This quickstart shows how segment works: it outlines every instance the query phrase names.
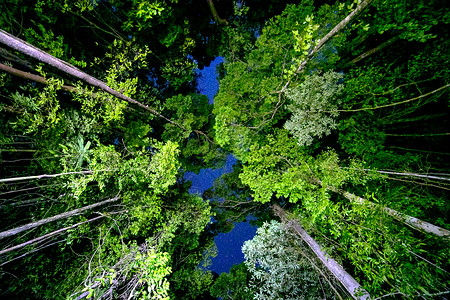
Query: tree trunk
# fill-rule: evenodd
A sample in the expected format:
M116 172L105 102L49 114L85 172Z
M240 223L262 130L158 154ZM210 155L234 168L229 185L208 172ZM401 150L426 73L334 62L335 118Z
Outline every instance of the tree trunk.
M284 223L295 231L308 245L325 267L327 269L331 272L347 291L349 292L353 299L361 299L363 300L370 299L370 294L362 288L358 282L349 274L337 262L324 252L311 236L309 236L305 230L295 221L286 219L284 210L280 206L276 205L273 205L273 209L276 215L280 217Z
M419 219L399 212L390 208L377 205L370 201L365 199L343 190L331 186L327 186L327 189L343 196L353 202L368 205L371 207L379 207L390 216L399 221L409 226L414 229L422 232L426 232L438 236L446 238L450 238L450 231Z
M347 68L368 57L372 55L390 45L397 41L399 38L399 36L396 36L388 40L376 47L360 55L349 62L343 66L343 68Z
M221 19L216 10L215 7L214 2L213 4L212 0L207 0L208 4L208 5L213 16L215 21L220 25L224 25L227 26L228 24L228 23L226 19Z
M39 237L20 244L0 251L0 255L2 255L8 252L19 249L28 245L30 245L39 242L55 235L63 232L81 225L104 217L103 215L98 217L97 217L72 225L52 232Z
M327 34L323 38L319 40L317 44L311 52L306 58L299 66L294 73L298 74L300 73L312 57L321 49L323 45L346 26L350 21L364 10L373 0L363 0L347 17L338 24ZM288 80L288 81L285 85L279 92L285 92L289 85L292 80Z
M17 51L50 65L63 72L84 81L93 86L97 87L110 94L131 104L136 105L146 110L156 116L162 118L168 122L184 130L185 128L164 116L155 110L111 88L104 82L95 78L80 70L72 65L57 58L6 32L0 29L0 42Z
M0 183L11 182L19 181L36 179L51 178L63 176L65 175L80 174L88 175L93 174L93 171L80 171L78 172L71 172L55 174L45 174L33 176L17 177L12 178L0 179ZM109 170L99 170L102 171L111 171Z
M79 214L90 209L104 205L108 203L116 201L120 199L118 195L116 197L109 199L90 205L80 208L67 212L51 217L31 223L9 230L0 233L0 239L15 235L21 232L43 225L54 221L71 217Z
M0 70L2 70L16 76L26 79L30 80L47 85L49 83L48 82L44 77L19 70L5 65L1 63L0 64ZM62 87L61 85L61 89L67 91L72 92L76 91L76 88L72 86L63 85Z
M358 169L361 170L379 173L383 174L392 175L411 177L423 179L446 181L450 181L450 178L425 174L421 174L406 172L396 172L379 170L363 169Z

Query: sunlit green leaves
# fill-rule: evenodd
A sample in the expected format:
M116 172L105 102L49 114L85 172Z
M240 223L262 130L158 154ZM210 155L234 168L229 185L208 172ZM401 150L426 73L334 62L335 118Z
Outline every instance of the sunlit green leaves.
M284 127L289 130L298 141L299 145L303 146L307 146L311 145L316 137L320 138L323 135L329 135L332 129L336 129L336 123L335 119L338 115L337 108L339 103L337 97L343 89L343 85L338 82L343 79L343 74L330 71L320 75L316 73L310 76L306 76L303 82L298 86L288 91L287 96L291 103L287 107L292 113L291 118L285 123Z
M305 299L318 297L327 290L327 286L323 286L321 291L318 276L306 257L306 253L301 242L280 223L275 221L267 223L257 230L257 234L252 240L245 242L242 248L245 259L245 265L251 275L250 285L250 290L254 295L254 299Z

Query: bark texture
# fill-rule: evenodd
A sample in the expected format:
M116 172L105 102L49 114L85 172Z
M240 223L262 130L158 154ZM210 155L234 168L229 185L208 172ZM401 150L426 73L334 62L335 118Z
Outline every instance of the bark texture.
M308 245L318 258L323 264L336 278L349 293L353 299L357 299L366 300L370 299L370 294L362 288L358 282L349 274L337 262L324 252L314 239L295 221L286 219L284 210L279 206L275 204L273 207L275 214L279 216L283 221L286 225L293 229Z
M117 195L116 197L109 199L90 205L80 208L51 217L24 225L7 231L0 232L0 239L12 236L24 231L58 220L68 218L79 214L90 209L101 206L118 200L121 198Z
M213 16L215 21L220 25L224 25L226 26L228 25L228 21L225 19L220 18L220 16L218 14L214 4L212 1L213 0L207 0L208 4L208 5Z
M407 225L416 230L423 232L429 233L438 236L446 238L450 238L450 231L419 219L399 212L388 207L380 206L366 199L360 197L348 192L331 186L327 186L327 190L328 189L343 196L353 202L368 205L371 207L379 207L390 216L399 221Z
M50 65L63 72L79 79L93 86L97 87L110 94L120 99L128 102L128 103L136 105L153 114L182 129L186 129L185 128L146 105L135 100L111 88L104 82L95 78L80 70L72 65L57 58L8 33L0 29L0 42L13 49L29 56L42 62Z

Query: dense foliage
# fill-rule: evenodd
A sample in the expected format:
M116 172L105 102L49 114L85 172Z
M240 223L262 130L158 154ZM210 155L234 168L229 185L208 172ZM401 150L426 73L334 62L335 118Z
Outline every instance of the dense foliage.
M290 212L288 218L297 222L374 297L431 298L450 294L449 125L450 49L450 10L447 1L340 1L324 5L322 1L179 1L175 0L47 1L4 0L0 4L0 162L0 296L9 298L68 299L211 299L316 299L323 296L338 297L343 289L296 233L273 219L269 205L278 203ZM245 263L233 267L230 272L215 276L202 265L214 252L214 235L232 230L233 224L251 215L258 218L252 222L261 226L255 238L244 245ZM239 160L231 173L223 175L203 196L190 194L185 172L221 166L230 152ZM220 87L213 104L196 89L196 70L220 54L226 61L219 67ZM53 66L14 49L3 40L6 32L38 49L39 57L52 56L61 60L66 69ZM109 90L68 73L67 69L85 72L85 76L108 86ZM367 3L367 7L356 14L351 13Z

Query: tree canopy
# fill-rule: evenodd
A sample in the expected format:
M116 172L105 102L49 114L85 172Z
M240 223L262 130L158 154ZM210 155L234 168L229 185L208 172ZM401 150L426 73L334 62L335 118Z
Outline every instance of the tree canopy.
M292 299L313 299L328 297L364 299L444 297L450 293L449 110L450 67L449 42L450 7L446 1L397 1L347 0L327 4L322 1L126 0L96 1L28 1L6 0L0 3L0 154L0 296L9 298L70 299ZM233 224L250 216L257 217L258 234L243 246L245 262L216 277L205 265L215 253L214 235L232 230ZM239 159L231 173L223 175L202 195L190 194L185 172L221 167L229 153ZM224 61L218 68L219 90L212 103L196 89L197 69L208 65L215 56L224 56ZM329 256L335 264L330 270L323 258ZM348 279L347 283L336 275L337 268Z

